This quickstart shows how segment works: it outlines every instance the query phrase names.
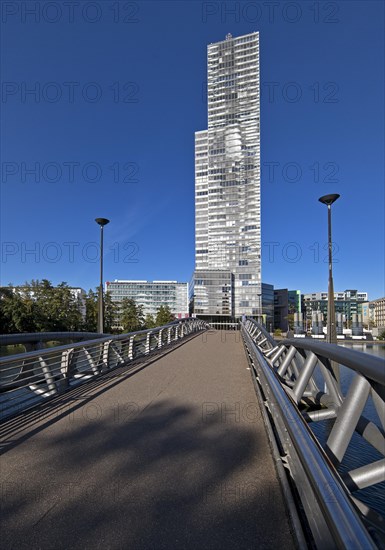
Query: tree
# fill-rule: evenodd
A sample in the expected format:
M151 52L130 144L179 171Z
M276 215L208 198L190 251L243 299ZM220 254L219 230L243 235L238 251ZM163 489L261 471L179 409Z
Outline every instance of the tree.
M162 326L167 324L174 320L174 315L172 314L170 309L168 305L162 305L158 308L157 312L156 321L156 326Z
M131 332L139 330L143 328L144 323L143 306L141 305L137 305L133 299L126 297L122 301L120 307L120 324L122 327L124 332Z
M54 288L50 281L43 279L42 281L34 280L27 282L22 287L1 289L1 315L0 320L2 332L14 333L19 332L41 332L78 331L82 326L82 319L77 298L73 294L65 281Z
M378 338L380 340L385 340L385 330L383 330L380 334Z
M97 330L98 301L97 295L91 288L87 294L85 298L85 318L83 322L83 330L90 332L96 332Z
M12 316L13 306L13 293L12 289L4 287L0 287L0 334L8 334L14 332L13 327L13 320Z
M113 331L114 327L116 327L118 323L117 321L118 311L118 307L116 303L112 300L110 292L106 291L104 298L104 328L105 332L110 333Z
M79 306L78 299L73 294L67 283L63 282L53 289L52 296L53 315L57 314L58 325L60 326L60 330L65 331L80 331L82 324L82 317Z
M77 331L81 329L82 319L76 298L72 293L70 288L66 282L60 283L57 287L53 287L50 281L44 279L41 281L32 281L31 284L26 283L23 289L26 300L32 300L36 307L35 315L36 329L43 332Z
M32 332L36 331L36 327L34 311L34 303L30 300L23 300L23 299L19 292L10 287L4 287L0 289L0 302L1 306L0 311L0 333L5 334L9 334L21 332Z
M147 314L145 318L144 324L146 329L156 328L156 322L153 315L149 314Z
M287 319L288 323L288 330L293 330L294 328L294 313L288 313Z

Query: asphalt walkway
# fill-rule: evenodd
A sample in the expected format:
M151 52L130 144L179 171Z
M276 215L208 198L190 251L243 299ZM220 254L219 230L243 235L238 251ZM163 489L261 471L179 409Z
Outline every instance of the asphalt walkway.
M149 550L170 549L253 549L294 548L280 488L239 332L212 332L195 337L171 352L134 372L121 369L94 383L83 385L39 409L2 426L3 454L0 458L2 486L1 507L1 549L89 549Z

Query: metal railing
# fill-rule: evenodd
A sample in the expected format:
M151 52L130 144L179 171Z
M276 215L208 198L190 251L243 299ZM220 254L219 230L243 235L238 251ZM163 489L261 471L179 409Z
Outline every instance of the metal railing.
M49 342L72 342L89 340L106 337L106 334L102 334L93 332L60 332L28 333L6 334L0 334L0 349L9 346L15 346L20 345L24 347L26 352L45 348L45 344Z
M189 335L207 329L207 323L198 319L185 319L160 327L114 336L109 335L101 338L0 358L0 418L4 419L19 413L49 398L57 395L78 384L117 367L127 365L175 343Z
M221 321L215 322L217 321L209 321L208 323L212 329L216 330L237 331L240 329L240 323L237 321L229 322Z
M320 548L384 548L384 519L360 499L360 490L372 486L385 480L385 459L376 460L352 469L345 468L344 458L355 432L365 444L373 447L381 456L385 457L385 367L381 358L331 344L316 342L310 339L290 339L277 343L265 329L250 318L242 326L242 334L263 400L277 440L281 460L290 473L290 479L299 494L302 508L316 546ZM346 393L342 392L333 362L350 369L349 386ZM379 418L378 425L364 416L364 409L368 399L372 399L372 404ZM310 428L315 423L328 424L325 440L316 436L317 430ZM363 452L362 458L369 456Z

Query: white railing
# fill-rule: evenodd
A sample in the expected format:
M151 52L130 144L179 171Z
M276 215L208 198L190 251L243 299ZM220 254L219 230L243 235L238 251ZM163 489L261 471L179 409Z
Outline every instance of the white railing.
M80 383L118 367L132 364L194 333L207 329L206 322L191 318L174 322L164 326L115 336L108 336L101 338L0 358L0 418L3 419L21 412Z

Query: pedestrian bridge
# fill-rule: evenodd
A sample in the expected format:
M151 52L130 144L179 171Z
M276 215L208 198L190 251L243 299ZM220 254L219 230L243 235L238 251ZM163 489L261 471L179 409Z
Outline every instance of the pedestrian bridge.
M212 331L201 321L193 320L148 331L37 351L1 360L2 404L1 444L2 486L2 548L70 548L153 549L206 548L210 549L289 548L372 548L381 547L381 521L352 501L350 492L331 464L326 462L313 438L304 432L305 423L287 389L281 396L275 383L287 376L293 381L293 346L278 346L256 323L248 322L240 330ZM292 390L299 400L314 382L308 367L315 361L306 358ZM383 399L383 384L369 368L365 378ZM276 377L266 385L263 361L270 361L269 371ZM323 410L338 417L335 394L333 407L324 400ZM370 475L381 481L381 462ZM377 447L382 447L377 431L371 427Z

